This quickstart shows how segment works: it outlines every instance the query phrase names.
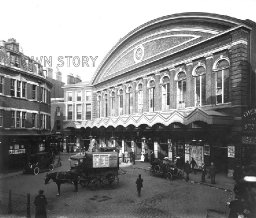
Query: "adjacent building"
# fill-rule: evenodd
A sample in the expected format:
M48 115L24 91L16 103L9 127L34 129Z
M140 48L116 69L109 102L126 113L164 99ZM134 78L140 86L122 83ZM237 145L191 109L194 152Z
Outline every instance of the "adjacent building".
M226 16L206 13L183 13L163 17L150 21L138 27L130 32L115 45L106 56L96 72L92 82L93 89L92 100L92 119L86 119L82 114L83 108L72 101L82 94L76 94L75 87L72 87L73 91L65 90L65 97L67 101L67 119L77 120L75 127L79 129L84 128L95 138L100 146L114 146L119 147L121 153L135 152L136 158L142 160L153 155L159 158L167 157L174 159L179 156L183 161L190 161L193 156L200 168L203 162L208 165L213 161L217 166L218 170L226 172L231 176L236 163L245 161L246 146L242 143L242 117L245 111L255 106L256 32L255 23L248 20L241 20Z
M45 150L46 140L47 137L50 133L50 117L51 113L50 108L50 93L52 85L46 78L44 74L42 65L25 55L20 50L19 45L14 38L7 41L1 41L0 44L0 151L1 171L12 169L22 168L27 154Z

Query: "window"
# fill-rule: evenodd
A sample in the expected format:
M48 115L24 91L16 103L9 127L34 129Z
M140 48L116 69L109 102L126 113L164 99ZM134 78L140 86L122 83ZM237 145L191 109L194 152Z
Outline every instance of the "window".
M32 85L32 99L36 99L36 92L37 86L36 85Z
M115 92L111 92L111 116L115 116Z
M4 77L2 76L0 76L0 93L4 94L2 93L4 93Z
M72 105L68 105L68 120L72 120Z
M58 118L61 114L60 109L60 107L56 107L56 115Z
M155 103L154 99L155 91L155 82L156 81L152 80L149 82L149 99L148 97L149 103L149 111L151 112L155 110L155 106L154 102Z
M20 97L21 97L21 81L17 81L17 95L15 96Z
M78 104L76 108L77 112L76 120L77 119L78 120L82 119L82 105L80 104Z
M72 92L68 92L67 95L67 101L72 101Z
M204 67L202 66L200 66L195 69L194 77L195 75L195 106L201 106L206 104L206 72Z
M20 116L21 112L20 111L16 111L16 128L20 128L21 126L20 120Z
M42 86L40 89L40 101L43 102L44 102L44 88Z
M142 113L143 111L143 95L142 84L139 84L138 87L138 113Z
M104 97L105 107L105 117L109 116L108 115L108 97L106 93Z
M226 103L230 101L230 86L229 82L230 78L229 67L229 63L228 61L223 59L223 60L218 61L217 65L216 66L216 103L219 104Z
M32 127L36 127L36 114L34 113L32 113Z
M25 128L26 114L26 112L22 112L22 127Z
M177 94L177 98L178 108L185 108L186 91L186 76L185 72L179 72L177 80L178 80L177 84L178 86Z
M86 101L91 101L91 95L92 95L91 91L86 91Z
M4 113L2 109L0 111L0 127L3 127L3 113Z
M119 90L119 115L123 115L123 90L121 90L123 89Z
M25 98L26 96L26 90L27 84L28 83L24 82L22 84L22 97Z
M97 109L97 114L98 116L96 117L100 118L101 116L101 96L98 96L97 103L97 107L98 111Z
M169 78L170 77L166 76L163 78L162 89L162 110L164 111L169 109L170 105L170 85Z
M15 127L15 111L11 111L11 127Z
M40 114L40 128L43 129L44 125L44 118L43 114Z
M79 91L77 93L77 101L81 101L82 99L82 93L83 92Z
M15 96L15 81L16 80L12 79L11 80L10 92L11 96Z
M127 92L128 107L128 114L131 114L133 109L133 100L132 87L128 87Z
M91 118L91 104L86 104L86 120L90 120Z

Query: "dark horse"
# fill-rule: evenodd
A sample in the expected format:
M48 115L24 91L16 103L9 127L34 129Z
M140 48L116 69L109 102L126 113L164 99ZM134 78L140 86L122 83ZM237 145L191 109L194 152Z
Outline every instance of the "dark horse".
M68 183L73 183L75 188L75 192L79 191L78 190L79 175L73 172L69 171L65 172L59 172L47 173L45 179L45 184L49 184L47 183L51 180L56 183L56 184L58 188L58 194L56 195L60 195L60 188L61 184Z

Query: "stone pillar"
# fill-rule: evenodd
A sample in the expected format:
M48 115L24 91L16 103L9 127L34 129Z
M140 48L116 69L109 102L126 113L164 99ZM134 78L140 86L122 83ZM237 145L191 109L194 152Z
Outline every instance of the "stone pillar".
M158 158L159 146L159 144L156 140L154 143L154 157L157 158Z
M177 82L175 81L174 80L176 72L175 69L170 69L170 109L176 109L176 102L177 102L176 97L177 93L176 95L177 87Z
M214 84L215 79L215 75L216 74L212 73L213 63L213 55L206 57L206 105L213 104L215 104L216 100L215 99L215 82Z
M136 113L137 108L136 99L136 82L134 82L136 81L132 82L132 92L133 100L132 104L133 106L132 110L132 114Z
M149 111L148 96L147 81L147 80L145 77L143 80L143 112L147 112Z
M136 152L135 151L136 144L135 141L132 140L131 143L131 148L132 152Z
M173 158L172 147L172 144L171 139L168 139L168 157L172 162Z
M119 100L118 89L116 89L115 92L115 116L119 116Z
M193 66L192 62L191 62L186 65L186 74L187 78L186 87L187 85L186 90L185 108L186 107L193 107L195 104L194 98L195 94L194 89L194 79L192 75Z
M122 138L122 154L124 154L125 150L125 142Z
M141 161L144 161L145 159L145 157L147 145L145 140L142 140L142 144L141 148L142 146L141 153Z
M155 106L154 111L160 111L161 109L161 93L160 89L161 91L160 80L160 73L157 73L155 76L155 88L154 101L155 103L154 108Z

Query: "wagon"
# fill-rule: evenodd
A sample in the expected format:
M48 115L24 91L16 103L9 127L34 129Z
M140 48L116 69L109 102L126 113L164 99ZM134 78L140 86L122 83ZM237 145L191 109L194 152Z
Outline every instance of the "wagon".
M172 180L178 178L182 178L184 177L183 172L181 169L177 168L176 164L167 159L162 160L158 159L155 159L152 163L150 170L150 174L154 176L164 177L165 178L169 180Z
M119 184L118 172L119 168L119 164L118 153L113 151L114 152L87 152L74 155L70 157L71 171L79 175L79 182L81 186L86 187L90 187L94 188L100 186L111 186Z

